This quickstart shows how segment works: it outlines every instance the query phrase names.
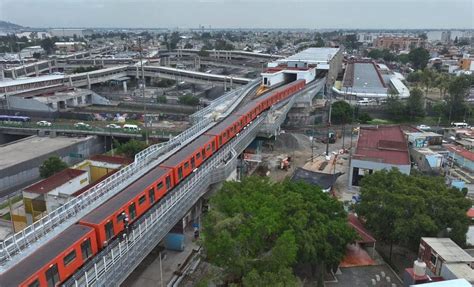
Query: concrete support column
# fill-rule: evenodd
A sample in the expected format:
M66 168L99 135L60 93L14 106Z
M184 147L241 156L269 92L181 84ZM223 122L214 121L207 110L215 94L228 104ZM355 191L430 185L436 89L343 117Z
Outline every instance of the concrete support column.
M15 69L10 70L12 71L12 79L16 79L16 74Z
M139 68L140 67L136 66L136 79L139 79Z
M39 76L39 71L38 64L35 64L34 68L35 66L35 75L38 76Z
M91 82L89 73L87 73L87 83L88 89L91 89Z
M123 81L123 90L126 94L127 90L127 82L125 81Z
M102 58L101 63L101 64L104 68L104 60Z
M27 76L27 72L26 65L23 65L23 70L25 78Z
M52 73L52 68L51 61L48 61L48 72L51 73Z
M227 89L227 77L224 77L224 91L228 90Z
M93 65L96 66L96 59L93 59Z
M0 64L0 81L4 80L5 76L4 71L3 64Z
M233 78L231 75L230 80L230 88L232 91L233 85Z
M72 87L73 87L72 77L70 75L69 77L69 86Z

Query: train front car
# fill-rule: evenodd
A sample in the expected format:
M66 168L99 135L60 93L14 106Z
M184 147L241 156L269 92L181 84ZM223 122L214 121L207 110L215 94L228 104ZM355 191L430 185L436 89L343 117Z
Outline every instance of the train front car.
M173 170L174 180L174 184L175 186L190 174L204 162L208 158L217 151L216 136L201 135L163 162L159 165L162 167L168 168Z
M149 172L128 186L119 193L97 208L82 218L79 222L80 224L92 227L95 229L97 236L97 245L101 249L118 235L124 232L127 224L130 224L147 211L161 198L165 195L165 193L174 187L173 170L168 168L156 167Z
M18 286L25 287L43 287L56 286L64 282L89 259L98 252L98 248L94 229L89 227L76 224L71 226L39 248L33 253L21 261L6 272L0 275L0 287Z

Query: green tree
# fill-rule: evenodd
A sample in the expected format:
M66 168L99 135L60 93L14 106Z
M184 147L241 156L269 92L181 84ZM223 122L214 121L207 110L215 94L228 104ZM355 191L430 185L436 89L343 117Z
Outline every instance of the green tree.
M338 100L340 101L337 101L332 104L331 119L331 123L338 124L347 124L351 122L352 120L353 112L352 108L348 102L342 100Z
M32 56L37 60L39 60L41 57L41 53L35 52L34 52Z
M391 120L400 121L405 119L406 115L405 110L406 110L405 106L398 96L392 96L394 95L387 97L387 103L386 101L385 109Z
M43 162L43 163L39 168L40 175L42 178L46 178L51 176L67 168L67 164L63 161L57 156L51 156Z
M395 243L416 250L419 244L420 237L427 236L436 236L440 234L449 237L461 246L465 246L466 234L469 224L466 212L471 206L470 201L466 199L461 191L455 188L447 188L443 177L431 177L419 175L410 175L402 174L397 168L389 171L385 170L376 172L363 178L360 191L361 201L356 207L357 214L364 218L369 229L374 232L377 238L391 245Z
M193 47L194 46L190 43L186 43L184 47L184 49L192 49Z
M180 97L179 98L178 102L181 104L186 105L195 106L199 105L200 101L200 99L199 98L189 94L187 94Z
M422 81L422 71L416 71L409 73L406 78L407 81L411 83L418 83Z
M398 62L402 63L403 64L407 64L409 62L409 58L408 54L400 54L398 57Z
M167 103L167 99L165 95L160 95L161 96L157 96L156 100L158 104L159 103L166 104Z
M59 39L55 38L49 38L49 37L42 40L41 41L40 46L45 50L48 55L53 53L55 49L55 42Z
M209 57L209 52L208 52L206 47L204 45L198 53L199 56L202 57Z
M462 75L452 79L448 86L448 93L449 95L446 100L447 104L447 109L449 113L448 117L449 121L454 120L464 120L467 112L468 112L468 108L465 101L465 98L469 92L469 88L473 83L472 77L466 75Z
M114 144L117 148L116 147L116 152L125 156L131 159L133 159L137 153L138 153L147 147L146 143L145 142L132 139L125 143L119 144L121 143L115 142Z
M422 90L418 88L415 88L411 90L410 95L407 100L406 107L407 114L408 114L411 120L415 120L417 118L421 118L425 116L425 111L424 107L423 94Z
M316 188L300 182L298 183L287 181L280 183L270 183L267 179L258 177L249 177L240 182L226 182L218 193L211 200L209 204L213 207L204 219L203 244L210 262L222 268L227 282L241 283L245 286L296 286L297 280L291 269L298 264L305 264L320 272L316 275L323 274L327 267L331 267L339 263L345 252L346 245L355 239L355 232L347 226L347 216L343 209L342 204Z
M427 65L428 61L430 57L429 51L421 47L419 47L411 50L408 55L408 59L415 69L424 69Z

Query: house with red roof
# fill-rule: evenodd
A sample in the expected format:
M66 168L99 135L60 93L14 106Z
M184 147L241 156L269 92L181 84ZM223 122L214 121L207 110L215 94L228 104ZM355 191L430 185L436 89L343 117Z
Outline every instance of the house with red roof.
M34 215L39 212L50 212L57 208L69 200L69 199L74 192L89 184L89 180L87 171L67 168L66 169L27 187L23 191L23 199L25 206L25 210L26 214ZM31 223L29 219L33 220L27 216L27 222Z
M354 152L351 156L349 175L349 186L359 186L359 183L363 176L379 170L397 168L403 173L410 174L411 164L407 141L400 126L396 125L394 126L381 126L361 127L359 133L357 144Z
M452 159L453 159L456 164L462 168L466 169L472 172L474 172L474 152L468 150L460 146L454 145L445 145L445 146L449 153L448 156Z

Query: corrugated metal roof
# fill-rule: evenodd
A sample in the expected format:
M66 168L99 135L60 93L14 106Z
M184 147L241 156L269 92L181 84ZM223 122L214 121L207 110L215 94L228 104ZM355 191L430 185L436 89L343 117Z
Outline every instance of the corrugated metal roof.
M361 160L366 160L399 165L409 165L410 163L407 143L404 135L401 130L400 126L381 126L377 127L361 127L358 141L356 151L352 157Z
M444 261L448 263L465 262L474 262L474 258L449 238L422 237L421 239L430 246L432 250L436 252Z
M44 194L49 192L75 178L87 172L83 170L70 169L68 168L47 178L28 187L23 190L28 192Z
M445 146L449 151L453 152L466 159L472 161L474 161L474 153L459 146L451 145L445 145Z

